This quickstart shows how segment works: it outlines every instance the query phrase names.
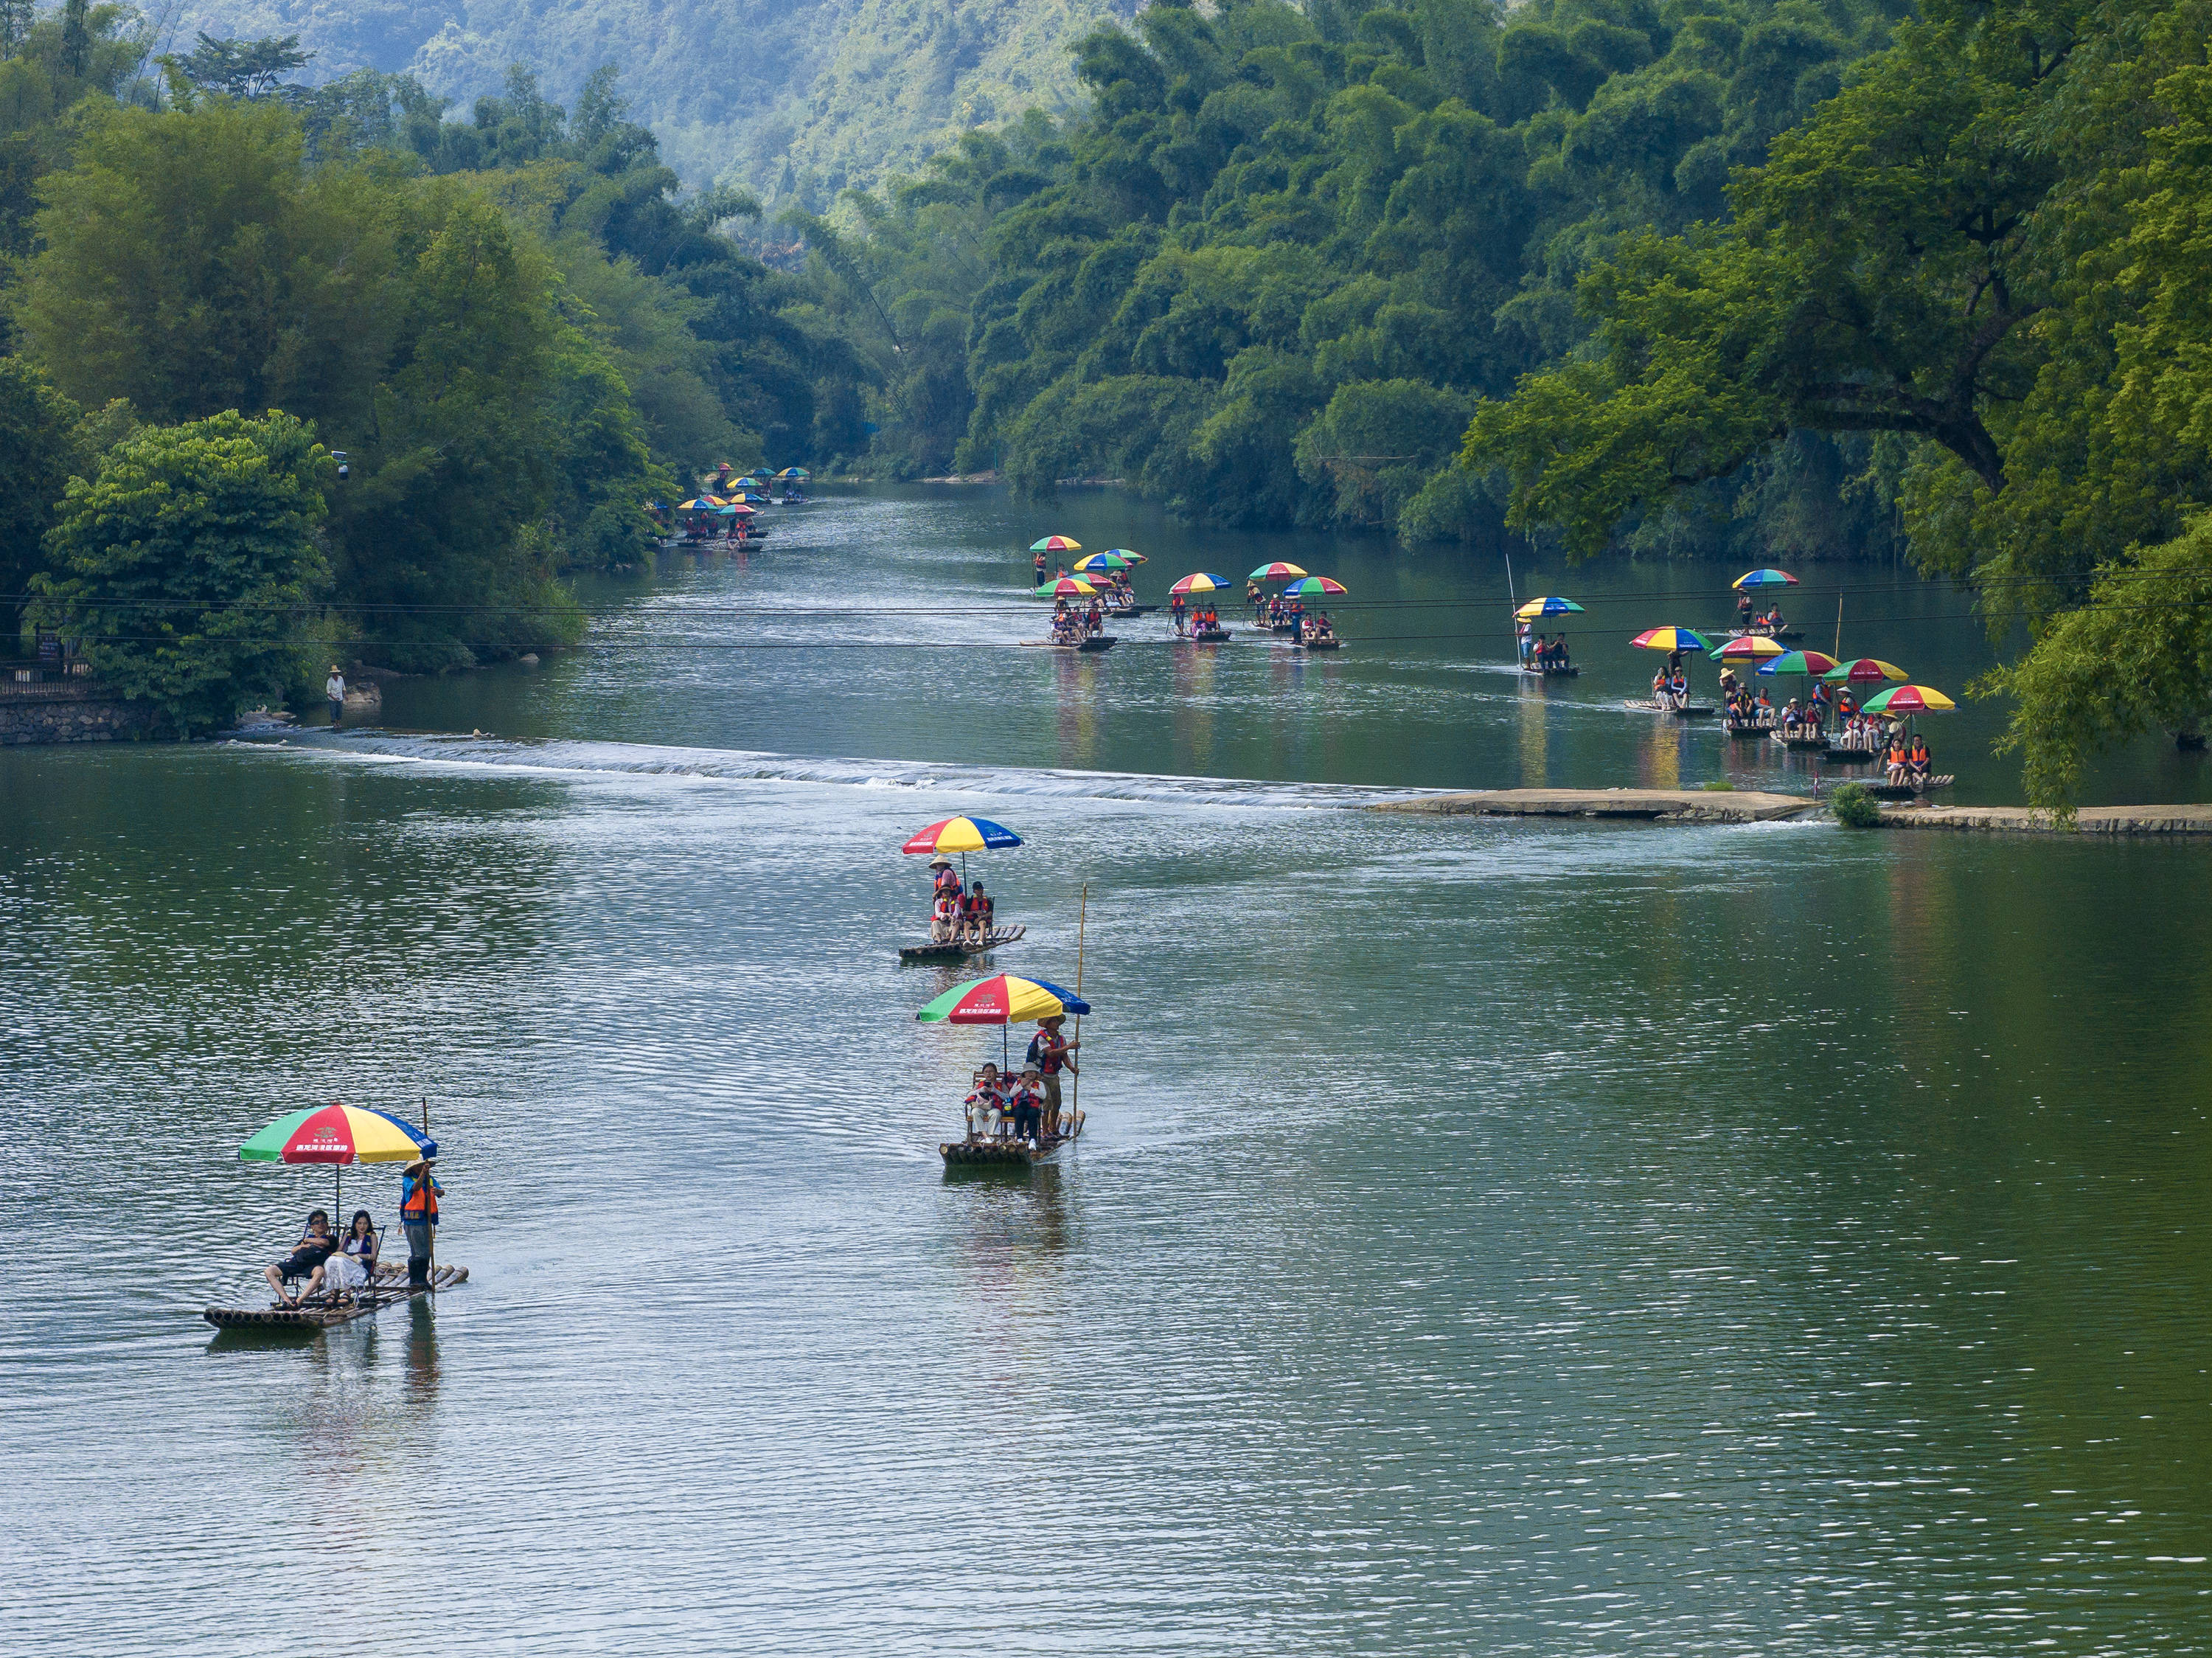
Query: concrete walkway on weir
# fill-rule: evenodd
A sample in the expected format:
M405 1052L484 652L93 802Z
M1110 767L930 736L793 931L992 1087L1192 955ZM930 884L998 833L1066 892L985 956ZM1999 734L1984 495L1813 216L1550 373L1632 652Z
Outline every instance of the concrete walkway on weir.
M1884 827L1967 832L2059 833L2049 813L2020 806L1906 806L1886 808L1881 816ZM2075 827L2081 833L2130 835L2212 835L2212 805L2084 807L2076 811Z
M1816 809L1816 803L1805 796L1745 790L1619 789L1514 789L1433 795L1377 803L1372 809L1421 814L1630 819L1648 821L1691 823L1746 823L1786 819Z

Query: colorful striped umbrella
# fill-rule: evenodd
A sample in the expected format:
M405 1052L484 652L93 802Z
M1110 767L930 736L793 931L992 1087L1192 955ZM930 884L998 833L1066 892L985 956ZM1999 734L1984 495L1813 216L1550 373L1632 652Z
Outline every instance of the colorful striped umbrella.
M383 1112L333 1102L293 1112L265 1126L238 1149L241 1161L343 1165L358 1162L405 1163L437 1155L436 1143L411 1125Z
M1513 613L1517 619L1532 620L1540 617L1571 613L1583 613L1584 607L1563 597L1544 596L1528 600Z
M805 468L793 466L786 467L774 475L778 478L787 480L804 480L811 478L811 472Z
M1307 575L1306 571L1295 564L1281 562L1274 562L1263 565L1251 573L1246 579L1255 582L1286 581L1303 577Z
M1020 837L996 822L962 816L936 822L915 835L901 848L904 854L967 852L1011 848L1024 844Z
M917 1021L990 1025L1027 1023L1058 1015L1091 1013L1091 1005L1073 992L1045 981L1004 973L951 989L916 1013Z
M1033 543L1030 549L1033 553L1042 552L1049 552L1082 550L1079 542L1064 536L1051 535Z
M1308 576L1288 584L1283 590L1285 596L1316 597L1328 595L1343 595L1348 591L1344 586L1330 578Z
M1759 659L1779 656L1786 653L1786 648L1771 637L1764 636L1744 636L1729 641L1710 654L1716 659L1727 660Z
M1692 629L1669 626L1648 630L1636 637L1631 643L1634 648L1656 651L1696 650L1703 651L1710 649L1709 643Z
M1174 583L1170 590L1171 595L1212 592L1229 589L1232 585L1226 577L1200 571L1187 576Z
M1901 667L1878 659L1860 658L1845 662L1823 673L1821 676L1825 680L1850 683L1869 683L1881 680L1905 681L1909 676Z
M1089 582L1076 577L1070 576L1060 578L1035 588L1035 597L1069 598L1096 596L1097 589Z
M1115 570L1131 568L1130 561L1121 554L1109 551L1089 555L1076 562L1072 568L1079 572Z
M1808 676L1825 674L1838 665L1833 658L1818 650L1790 650L1762 663L1757 670L1760 675L1789 674Z
M1895 686L1869 698L1863 705L1864 711L1895 716L1911 713L1952 710L1956 705L1953 699L1935 689L1908 683Z
M1126 548L1115 548L1107 550L1112 555L1124 559L1132 564L1141 564L1149 561L1146 556Z
M1798 578L1779 569L1765 568L1747 572L1730 584L1733 588L1741 590L1798 584Z
M693 511L706 511L718 509L730 504L726 500L711 495L702 495L691 500L680 503L678 510Z

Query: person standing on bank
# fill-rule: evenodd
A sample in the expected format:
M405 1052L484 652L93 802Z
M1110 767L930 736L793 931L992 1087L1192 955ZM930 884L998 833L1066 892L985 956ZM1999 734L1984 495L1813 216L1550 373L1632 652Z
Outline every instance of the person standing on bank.
M433 1172L434 1160L421 1158L407 1166L404 1173L401 1202L401 1218L409 1248L409 1278L410 1288L427 1287L434 1235L439 1217L439 1200L443 1192Z
M341 722L346 688L345 681L337 665L332 664L325 685L325 694L330 704L331 722L334 727Z

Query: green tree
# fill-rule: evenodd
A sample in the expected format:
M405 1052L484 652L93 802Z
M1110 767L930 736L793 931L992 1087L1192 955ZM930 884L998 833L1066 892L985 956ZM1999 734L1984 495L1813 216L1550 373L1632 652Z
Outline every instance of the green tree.
M88 106L74 166L44 180L36 229L42 245L27 264L12 308L27 348L81 404L126 396L149 420L175 423L234 409L286 408L343 431L365 414L368 393L393 342L383 283L392 266L390 189L354 169L306 170L299 119L276 104L213 98L190 110L163 112L111 105Z
M79 435L81 412L37 367L17 357L0 358L0 617L9 637L27 597L29 579L46 567L44 538L53 523L70 475L84 465Z
M165 728L185 736L222 727L255 700L276 697L300 674L314 595L328 574L314 534L336 468L307 424L281 412L254 420L229 411L205 420L142 432L108 451L92 481L73 478L50 540L53 570L34 577L36 620L80 638L95 673L128 698L153 704Z
M2160 729L2203 736L2212 721L2212 518L2200 519L2173 541L2101 570L2084 603L2057 619L2021 661L1996 676L1997 686L2015 698L2017 710L2000 749L2021 753L2030 798L2069 817L2087 758L2100 750Z

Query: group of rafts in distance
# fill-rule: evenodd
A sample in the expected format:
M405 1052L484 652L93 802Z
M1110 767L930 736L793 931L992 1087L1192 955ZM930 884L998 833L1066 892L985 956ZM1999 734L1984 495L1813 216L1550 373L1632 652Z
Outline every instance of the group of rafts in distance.
M1118 638L1103 631L1108 619L1149 615L1160 607L1138 601L1128 571L1147 562L1145 555L1121 547L1089 554L1048 572L1056 554L1081 552L1079 541L1054 534L1032 544L1036 596L1054 600L1049 637L1023 644L1097 653L1113 648ZM1246 579L1245 594L1255 631L1281 637L1296 649L1336 650L1342 645L1327 611L1308 611L1307 600L1345 594L1348 589L1332 578L1312 576L1295 564L1276 562L1261 566ZM1201 570L1181 578L1170 587L1169 607L1176 639L1206 644L1229 643L1234 636L1222 622L1216 594L1234 589L1226 576Z
M1790 625L1778 600L1761 609L1755 595L1798 585L1796 576L1771 567L1747 572L1730 585L1738 596L1738 624L1717 645L1694 629L1671 625L1647 629L1631 640L1633 648L1664 654L1666 661L1653 678L1650 698L1627 700L1627 708L1679 717L1708 717L1721 712L1729 738L1771 741L1794 752L1810 752L1840 765L1881 765L1884 779L1870 791L1890 797L1911 797L1953 783L1953 777L1934 773L1932 753L1915 726L1914 716L1953 710L1956 703L1940 691L1911 682L1905 669L1874 656L1844 659L1792 644L1803 636ZM1513 612L1522 675L1544 680L1577 674L1563 631L1548 635L1540 630L1545 619L1583 613L1583 607L1565 597L1547 594L1519 605ZM1691 655L1700 651L1720 661L1719 705L1695 701L1686 670ZM1737 678L1736 668L1749 665L1758 678L1797 677L1802 691L1778 709L1764 685L1755 688ZM1887 688L1859 700L1860 687L1878 684Z

